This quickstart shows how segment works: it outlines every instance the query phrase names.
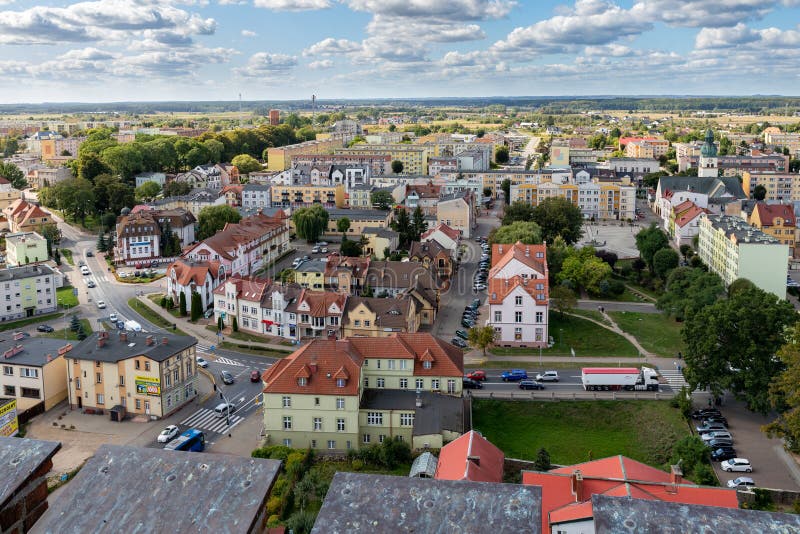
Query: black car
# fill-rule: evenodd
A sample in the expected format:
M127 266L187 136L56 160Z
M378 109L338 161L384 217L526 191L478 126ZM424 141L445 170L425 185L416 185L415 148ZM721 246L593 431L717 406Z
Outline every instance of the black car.
M525 390L539 390L546 389L544 385L534 380L523 380L519 382L518 388Z
M703 409L692 412L691 417L694 419L704 419L708 417L715 416L721 416L721 412L716 409Z
M704 424L716 423L720 423L726 426L729 426L728 423L727 419L723 416L711 416L701 419Z
M721 447L711 452L711 459L715 461L722 461L737 457L737 454L735 449L731 447Z
M463 388L466 389L482 389L482 383L478 381L468 378L464 377L463 380Z
M94 255L92 251L87 251L86 254L87 257L93 257Z
M40 325L38 325L36 329L38 332L51 333L54 331L54 328L48 325L44 324Z
M468 344L462 339L457 337L455 337L451 340L451 344L452 344L460 348L467 348Z
M230 372L226 371L221 371L220 376L224 384L229 385L234 383L234 378L232 374Z

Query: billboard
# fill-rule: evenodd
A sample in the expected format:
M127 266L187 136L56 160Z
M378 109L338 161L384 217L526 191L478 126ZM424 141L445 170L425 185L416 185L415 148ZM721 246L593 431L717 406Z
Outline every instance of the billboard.
M15 436L18 432L19 426L17 416L17 410L16 399L10 399L1 404L0 405L0 436L7 437Z
M135 379L136 390L137 394L153 396L160 396L161 392L160 385L160 379L156 377L136 376Z

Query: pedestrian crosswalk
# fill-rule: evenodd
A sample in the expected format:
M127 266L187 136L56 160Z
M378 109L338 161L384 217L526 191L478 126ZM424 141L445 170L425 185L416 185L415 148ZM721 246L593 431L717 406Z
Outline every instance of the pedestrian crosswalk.
M244 418L234 414L230 416L230 426L228 426L226 417L218 417L216 413L210 409L201 408L180 423L193 428L224 434L228 433L231 429L241 422Z
M688 385L681 371L680 371L676 370L659 370L660 374L664 377L669 385L674 389L679 389L683 387Z
M244 366L244 364L235 360L233 360L223 357L217 357L214 361L217 363L233 366Z
M198 343L196 346L196 351L199 352L208 353L212 352L211 350L211 346L206 344Z

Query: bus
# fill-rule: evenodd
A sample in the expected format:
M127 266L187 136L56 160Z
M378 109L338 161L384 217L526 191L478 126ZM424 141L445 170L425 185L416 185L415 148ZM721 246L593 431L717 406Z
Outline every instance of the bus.
M190 451L199 452L204 450L205 444L205 437L203 432L195 429L188 429L173 440L164 447L165 450Z

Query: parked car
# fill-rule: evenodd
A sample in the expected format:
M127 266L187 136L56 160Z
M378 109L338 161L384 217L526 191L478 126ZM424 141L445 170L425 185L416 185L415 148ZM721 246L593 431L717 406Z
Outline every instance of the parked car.
M481 304L481 300L479 298L475 298L470 305L473 309L477 309L480 305Z
M701 425L696 427L696 431L701 434L713 431L719 431L717 430L724 431L728 429L724 424L720 423L707 423L709 424Z
M733 440L732 436L729 432L725 431L715 431L707 433L701 435L701 439L704 441L710 441L714 439L728 439Z
M92 251L90 250L86 252L86 256L89 257L93 257L94 255Z
M204 313L204 317L207 319L208 319L214 316L214 310L213 308L208 310Z
M226 371L221 371L220 374L220 379L221 377L223 383L227 385L233 384L234 382L234 377L230 372Z
M467 319L462 319L461 324L463 326L467 328L471 328L475 326L475 322L471 320Z
M466 389L482 389L483 386L481 382L465 377L463 379L463 388Z
M717 416L721 416L721 412L716 409L703 409L699 410L692 411L691 417L695 419L703 419L712 416L716 415Z
M44 324L40 325L38 325L36 329L39 332L50 333L54 331L54 328L48 325Z
M311 253L314 254L320 253L320 247L316 246L311 249Z
M711 417L702 419L702 423L703 425L707 425L713 423L720 423L726 426L726 427L729 426L726 418L722 416L715 416Z
M748 477L739 477L733 480L729 480L727 483L727 487L732 488L750 488L755 487L755 483L752 478Z
M461 338L464 340L468 340L468 335L465 331L461 330L456 330L455 333L456 336Z
M320 241L320 242L315 243L315 246L324 247L329 245L329 243L324 241Z
M733 447L733 440L724 438L719 438L708 441L703 442L712 450L715 450L722 447Z
M124 321L118 321L116 324L117 329L119 330L123 330L125 329L125 325Z
M252 370L250 374L250 381L253 382L259 382L261 378L261 374L259 370Z
M81 260L78 262L78 266L81 267L87 266L86 265L85 261Z
M472 380L485 381L488 379L484 370L474 370L476 371L469 372L466 376Z
M180 434L180 430L178 426L174 425L169 425L158 435L157 440L158 443L168 443L178 435Z
M536 375L536 380L542 382L546 381L551 382L558 382L559 380L558 371L545 371L544 373Z
M152 260L150 263L150 267L153 268L157 267L158 263L158 261L156 260Z
M476 291L481 291L486 289L487 287L485 283L478 283L473 286L473 289Z
M96 287L96 283L92 280L88 280L86 285L87 285L88 288L92 288Z
M460 348L467 348L468 344L462 339L458 337L454 337L451 341L451 345L452 344Z
M329 252L328 248L326 247L322 247L320 250L321 253L326 254Z
M118 321L118 317L116 313L114 312L112 312L109 317L109 319L112 323L116 323Z
M736 450L732 447L722 447L711 452L711 459L715 461L721 461L730 459L736 457Z
M91 272L87 266L85 265L80 268L82 275L90 275L91 273Z
M97 303L97 307L100 309L105 309L106 307L106 305L104 301L102 300L98 300Z
M196 356L196 365L202 368L208 368L209 364L205 359L200 356Z
M519 388L525 390L540 390L544 389L544 385L539 382L532 380L523 380L519 382Z
M744 458L732 458L721 462L720 466L723 471L730 472L745 472L749 473L752 472L752 466L749 460Z
M518 381L528 379L528 376L526 371L522 369L511 369L513 370L503 372L501 375L501 379L505 382L512 381Z
M126 278L129 276L128 272L124 271L119 271L118 274L119 277L122 278Z

